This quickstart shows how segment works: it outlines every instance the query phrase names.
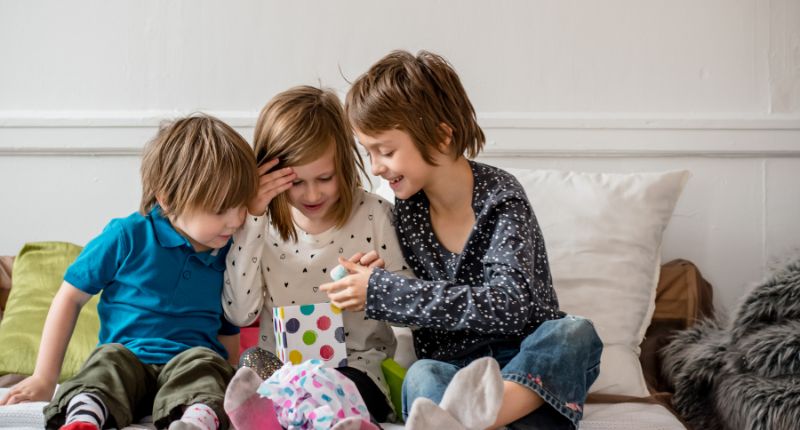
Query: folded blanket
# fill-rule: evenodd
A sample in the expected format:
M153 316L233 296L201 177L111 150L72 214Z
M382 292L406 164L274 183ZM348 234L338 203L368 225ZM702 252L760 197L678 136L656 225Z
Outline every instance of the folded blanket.
M673 403L676 409L694 428L710 430L733 429L766 430L796 429L800 418L800 259L797 259L753 289L741 304L733 320L727 324L709 321L677 334L673 341L664 349L664 372L675 388Z
M4 406L0 406L0 428L31 429L40 430L44 428L44 422L43 409L47 402L33 402ZM3 397L8 390L7 388L0 388L0 398Z

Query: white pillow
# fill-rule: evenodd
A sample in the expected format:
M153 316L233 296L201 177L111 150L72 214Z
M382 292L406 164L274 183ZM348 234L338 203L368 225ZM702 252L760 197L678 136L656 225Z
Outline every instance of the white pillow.
M604 345L599 376L589 392L638 396L649 396L638 359L640 351L639 347L654 311L656 288L660 271L660 250L663 232L672 214L677 200L689 176L688 171L624 174L579 173L565 171L508 169L520 182L525 189L544 236L554 284L562 311L591 319Z

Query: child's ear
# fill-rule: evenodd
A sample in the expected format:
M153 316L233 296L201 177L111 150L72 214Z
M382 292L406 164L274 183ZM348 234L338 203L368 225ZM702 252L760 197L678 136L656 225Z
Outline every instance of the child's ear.
M444 138L440 144L441 144L446 147L449 146L452 141L453 131L451 127L447 124L443 122L439 123L439 127L441 130L444 137Z
M156 200L157 202L164 212L168 212L169 210L168 205L166 205L164 201L163 196L156 195Z
M440 130L443 137L442 141L439 143L440 151L445 154L449 154L450 153L453 134L453 129L447 124L442 121L439 125Z

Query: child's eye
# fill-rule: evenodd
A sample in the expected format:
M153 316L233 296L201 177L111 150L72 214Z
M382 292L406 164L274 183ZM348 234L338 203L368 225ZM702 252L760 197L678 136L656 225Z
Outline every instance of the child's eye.
M331 180L332 178L333 180L333 176L329 176L327 177L320 177L319 180L323 182L326 182Z
M293 181L292 184L294 186L300 185L303 181L301 180L296 180L298 181Z
M380 154L385 157L391 157L394 153L394 151L390 151L388 152Z

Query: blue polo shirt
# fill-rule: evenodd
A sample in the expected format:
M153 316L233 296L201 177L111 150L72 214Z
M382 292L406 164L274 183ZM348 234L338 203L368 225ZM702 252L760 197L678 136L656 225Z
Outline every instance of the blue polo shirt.
M217 339L217 334L237 334L239 329L224 323L221 300L225 259L230 244L219 250L195 252L189 241L179 234L157 206L146 216L136 213L125 218L112 220L98 237L89 242L75 261L66 271L64 279L77 288L92 295L102 292L98 306L100 322L99 344L120 343L130 350L144 363L163 364L187 349L197 346L208 347L227 358L227 352Z

